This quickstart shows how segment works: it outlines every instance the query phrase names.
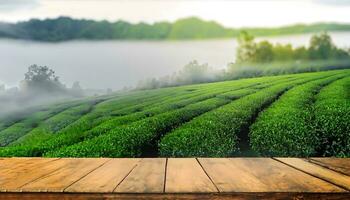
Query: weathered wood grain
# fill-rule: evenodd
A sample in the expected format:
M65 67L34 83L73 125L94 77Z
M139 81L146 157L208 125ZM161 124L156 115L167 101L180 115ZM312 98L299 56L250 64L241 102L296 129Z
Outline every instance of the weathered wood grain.
M302 171L312 175L321 179L325 180L342 187L348 190L350 190L350 177L346 175L333 171L318 165L309 162L303 159L295 158L275 158L278 160L284 163L294 167Z
M119 184L115 190L115 192L128 193L162 193L164 188L165 172L166 158L143 158L139 163L127 177Z
M0 164L1 168L0 169L3 174L5 171L6 170L12 170L14 169L26 167L27 168L34 168L36 164L37 165L42 163L49 162L55 160L57 160L57 158L51 159L33 158L8 158L0 160Z
M249 193L200 193L184 194L180 193L176 194L167 193L159 194L132 193L128 194L112 193L10 193L0 194L0 200L18 200L16 199L25 200L63 200L102 200L109 200L113 199L118 200L137 200L135 199L144 200L174 200L172 199L181 200L258 200L319 200L323 199L332 200L345 200L350 199L350 193L290 193L286 192L276 193L256 193L253 192Z
M307 159L289 158L172 158L143 158L123 159L117 158L113 159L99 158L94 159L84 158L64 158L60 159L34 158L5 158L0 160L0 199L138 199L325 199L350 199L349 184L349 176L346 175L349 164L348 159L318 158Z
M7 165L6 167L1 165L0 174L0 191L21 191L21 187L24 185L44 176L62 167L64 163L57 159L19 159L10 159L7 161L13 161L14 165Z
M59 159L64 164L60 168L44 177L30 183L22 187L22 190L28 192L42 192L40 191L49 192L62 192L63 190L82 178L105 163L109 159L101 159L103 158L95 159L73 159L75 158ZM42 169L37 169L40 170Z
M207 175L205 173L195 158L169 158L167 164L166 179L166 183L165 192L172 193L189 193L214 192L218 192L218 191Z
M266 158L220 158L216 159L200 158L199 160L204 169L217 187L219 188L220 192L317 192L344 192L344 190L338 187L319 179L306 174L281 163L272 159Z
M307 159L311 162L325 167L339 172L350 176L350 158L309 158L311 159Z
M112 192L116 187L131 171L137 164L141 159L112 159L102 166L75 183L66 189L64 190L67 192Z

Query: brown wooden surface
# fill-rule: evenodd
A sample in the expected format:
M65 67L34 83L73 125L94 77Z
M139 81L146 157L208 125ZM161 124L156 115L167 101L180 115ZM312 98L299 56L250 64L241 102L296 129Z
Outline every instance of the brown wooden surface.
M114 159L109 161L105 164L83 178L66 189L64 190L67 192L113 192L117 186L131 171L137 164L141 159Z
M162 193L164 188L165 168L166 162L166 158L145 158L140 161L139 165L135 167L131 173L126 177L116 189L115 192L130 193Z
M199 160L205 170L212 179L221 192L341 192L345 190L324 181L301 172L276 161L271 159L263 158L227 158L215 159L201 158Z
M23 186L42 177L63 167L64 163L57 159L21 159L22 162L17 162L21 160L14 159L9 161L13 161L14 164L5 166L1 165L0 174L0 191L21 191Z
M344 188L348 190L350 190L350 177L346 175L341 174L318 165L311 163L306 160L297 158L275 158L278 160L293 167L311 175L330 182Z
M309 158L311 159L307 159L311 162L325 167L333 170L339 172L343 173L347 175L350 175L350 158Z
M198 161L194 158L169 158L167 164L166 183L165 192L174 193L188 193L209 192L218 192L215 186L198 163Z
M267 199L293 199L303 198L318 199L324 197L331 199L350 199L350 179L347 175L350 164L350 159L324 159L314 158L308 159L288 158L165 158L120 159L92 158L77 159L71 158L52 159L42 158L0 158L0 199L98 199L102 198L111 199L170 199L174 198L181 199L254 199L258 198Z
M350 199L350 193L288 193L284 192L280 193L255 193L203 193L181 194L174 194L170 193L162 194L137 194L103 193L8 193L0 194L0 200L50 200L102 200L100 199L109 200L113 199L120 200L133 200L137 199L148 200L215 200L321 200L325 199L330 200L346 200Z
M107 161L107 159L71 159L61 159L58 161L64 161L61 167L53 172L37 180L25 185L21 189L27 192L38 192L42 191L47 192L61 192L72 184L84 177L86 175L99 167ZM37 171L41 171L43 169L38 168Z
M35 168L36 165L41 165L39 164L44 163L52 161L57 160L57 158L50 158L46 159L38 158L10 158L8 159L0 159L0 164L1 168L0 169L1 171L6 170L10 170L14 168L18 168L22 167L29 168Z

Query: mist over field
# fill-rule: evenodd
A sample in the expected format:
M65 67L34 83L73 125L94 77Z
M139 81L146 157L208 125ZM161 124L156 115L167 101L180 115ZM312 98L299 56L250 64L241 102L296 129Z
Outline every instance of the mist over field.
M208 82L244 77L248 77L266 74L262 69L267 68L248 65L231 68L229 63L233 63L236 58L236 52L238 45L236 40L173 41L76 41L57 43L47 43L1 39L0 44L0 52L3 56L0 69L3 73L0 79L0 115L39 105L58 102L65 100L110 93L112 91L123 91L135 88L140 89L147 89L195 83ZM32 63L47 66L55 71L64 87L71 88L75 82L79 82L79 87L85 91L78 95L73 95L69 93L48 93L44 91L28 92L21 84L24 78L24 74ZM257 41L269 40L273 44L287 44L291 43L293 47L308 46L311 34L301 35L257 38ZM291 64L275 63L273 68L293 71L308 71L307 67L314 66L339 64L329 60L320 62ZM350 45L350 34L346 32L335 32L330 34L335 45L347 49ZM229 78L222 74L230 71ZM346 67L347 61L340 66ZM306 69L296 69L302 67ZM255 71L255 75L250 72Z
M234 62L236 53L237 43L235 39L223 40L185 41L76 41L57 43L48 43L12 40L0 40L0 53L2 57L0 68L1 74L0 81L9 87L18 86L19 82L23 79L23 75L29 65L33 64L44 65L48 66L56 71L57 75L61 76L61 81L69 87L76 81L79 81L82 87L86 89L105 89L110 88L114 90L118 90L124 87L136 86L139 81L151 78L167 76L179 71L187 64L195 59L200 63L206 63L212 68L216 70L226 69L228 63ZM312 34L305 35L285 36L262 38L257 40L266 39L273 42L285 44L290 43L295 46L307 45ZM350 47L350 36L349 32L338 32L330 34L335 44L340 47Z

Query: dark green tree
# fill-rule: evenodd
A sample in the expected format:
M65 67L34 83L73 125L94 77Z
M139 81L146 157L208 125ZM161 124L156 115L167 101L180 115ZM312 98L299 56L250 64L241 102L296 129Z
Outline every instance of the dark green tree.
M256 46L255 54L254 55L253 60L254 62L258 62L262 63L269 62L273 61L274 57L273 52L273 45L267 41L260 41Z
M252 62L254 61L254 56L256 52L256 45L254 41L254 37L249 34L245 31L242 31L237 39L238 43L237 51L236 56L236 61L237 63Z
M319 59L327 59L332 57L332 52L334 48L331 37L326 33L325 32L318 35L314 35L311 37L309 49L309 55L310 59L314 60Z
M35 65L32 65L28 68L28 72L25 73L24 85L25 89L27 89L33 91L54 92L61 92L65 89L64 85L60 83L59 78L60 77L56 76L54 70L51 69L46 66L40 66L33 64Z

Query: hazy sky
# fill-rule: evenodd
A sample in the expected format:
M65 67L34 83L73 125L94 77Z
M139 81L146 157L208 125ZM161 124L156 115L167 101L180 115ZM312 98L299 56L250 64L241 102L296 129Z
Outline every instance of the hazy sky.
M101 20L105 19L112 21L120 19L126 20L132 22L151 22L163 20L173 21L179 18L191 16L198 16L204 19L217 21L226 26L232 27L253 26L277 26L298 23L310 23L323 21L342 22L350 22L350 0L247 0L243 1L235 0L0 0L0 21L16 22L33 18L51 18L64 15L76 18L85 18Z

